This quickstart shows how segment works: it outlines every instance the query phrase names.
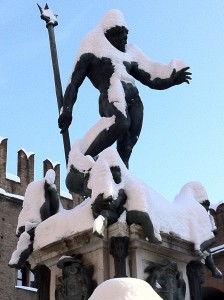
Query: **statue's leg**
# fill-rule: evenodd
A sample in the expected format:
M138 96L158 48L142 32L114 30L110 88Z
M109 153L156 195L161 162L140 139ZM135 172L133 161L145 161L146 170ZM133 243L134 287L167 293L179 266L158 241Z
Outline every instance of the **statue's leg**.
M17 244L17 248L13 253L8 265L13 268L20 269L25 263L28 259L30 255L33 251L33 242L35 234L35 227L27 231L25 231L21 234Z
M156 236L155 237L154 228L152 222L148 214L148 213L140 211L134 210L130 210L132 211L127 211L127 213L126 220L128 225L134 224L138 224L141 226L144 233L147 239L150 243L154 243L158 244L161 243L161 240L158 240Z
M143 105L140 98L136 96L131 102L128 106L128 113L131 121L129 129L121 135L119 137L117 141L117 149L120 156L127 167L128 169L128 164L132 151L132 150L138 139L139 138L142 126L143 118Z
M213 277L217 279L221 279L222 278L222 274L221 272L216 266L213 259L212 255L210 253L210 255L206 257L205 262L205 264L207 267L212 273Z
M211 247L215 242L216 241L215 237L212 238L203 242L200 246L200 251L202 252L210 248L211 248Z
M120 136L129 129L130 125L130 117L126 116L113 105L113 103L109 103L108 99L101 96L100 99L100 112L101 116L105 118L109 118L114 117L114 123L108 127L103 128L100 133L96 136L84 154L86 155L90 155L94 157L100 153L102 151L113 144L119 137Z

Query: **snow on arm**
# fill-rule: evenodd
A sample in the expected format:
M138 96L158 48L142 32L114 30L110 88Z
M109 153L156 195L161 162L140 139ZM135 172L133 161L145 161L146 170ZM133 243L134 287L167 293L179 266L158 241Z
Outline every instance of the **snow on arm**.
M135 45L127 45L127 54L129 54L132 61L137 62L138 64L139 69L141 69L151 75L151 80L158 78L164 79L169 78L174 68L178 71L182 69L183 68L188 67L185 62L175 59L171 60L169 64L165 64L158 62L153 61L149 58Z

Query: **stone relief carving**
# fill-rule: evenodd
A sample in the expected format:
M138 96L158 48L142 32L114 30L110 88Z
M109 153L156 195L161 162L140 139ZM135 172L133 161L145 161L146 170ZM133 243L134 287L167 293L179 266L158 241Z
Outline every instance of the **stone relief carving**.
M152 263L145 269L145 273L148 273L148 276L146 280L149 283L162 299L167 300L184 300L186 292L186 286L185 282L182 277L182 274L178 271L176 262L170 261L165 259L161 264L156 263Z
M62 276L58 278L58 281L56 286L55 295L55 300L88 300L96 286L95 280L92 280L93 272L93 266L88 267L84 267L82 263L82 259L80 255L74 257L72 256L64 256L59 260L57 264L58 268L62 269Z

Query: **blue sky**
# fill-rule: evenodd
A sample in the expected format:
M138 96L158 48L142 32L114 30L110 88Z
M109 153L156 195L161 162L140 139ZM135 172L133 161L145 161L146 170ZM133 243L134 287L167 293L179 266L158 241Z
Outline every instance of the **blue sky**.
M145 111L142 133L133 153L130 163L130 171L171 202L184 184L193 180L200 181L204 186L212 204L224 199L224 93L223 89L224 75L224 40L223 36L224 20L224 0L150 0L126 1L86 0L72 1L48 1L49 6L58 16L59 25L55 29L56 40L63 91L70 75L78 47L83 37L98 24L108 10L114 8L120 9L123 13L129 28L129 42L137 45L153 60L167 63L174 58L183 59L191 68L193 74L191 85L184 84L164 91L154 91L138 83L139 92L144 103ZM8 162L7 171L16 174L17 151L24 148L35 153L35 179L42 179L42 162L47 158L61 163L62 188L64 191L65 166L62 140L57 127L57 109L47 30L44 23L40 18L40 14L35 1L0 0L0 43L1 47L0 70L1 107L0 136L8 137ZM81 138L85 133L98 119L98 93L86 79L79 92L78 100L74 108L73 123L70 129L71 143ZM39 0L39 4L44 8L45 2Z

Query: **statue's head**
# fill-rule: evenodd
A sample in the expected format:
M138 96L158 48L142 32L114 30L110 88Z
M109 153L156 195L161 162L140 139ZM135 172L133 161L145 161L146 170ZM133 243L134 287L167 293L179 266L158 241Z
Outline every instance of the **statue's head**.
M126 27L122 26L116 26L109 29L105 32L105 35L109 42L116 48L120 51L125 52L125 48L127 43L128 31Z
M101 28L102 28L105 35L109 42L117 49L123 52L125 52L125 47L127 43L128 29L123 15L119 10L113 9L108 12L104 17L100 24Z

